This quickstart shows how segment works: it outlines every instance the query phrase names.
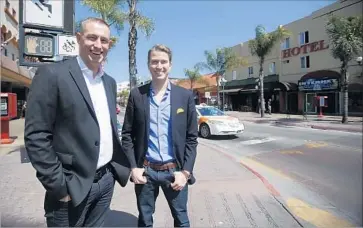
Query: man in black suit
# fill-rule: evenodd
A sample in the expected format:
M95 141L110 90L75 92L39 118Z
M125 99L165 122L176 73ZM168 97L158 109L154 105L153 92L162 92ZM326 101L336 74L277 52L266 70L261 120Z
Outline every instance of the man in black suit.
M28 107L25 122L25 146L31 163L35 169L37 177L46 190L44 205L46 221L48 226L102 226L112 198L115 180L125 187L130 175L130 165L121 147L121 143L117 136L116 119L116 83L114 79L103 72L103 64L110 45L110 28L102 19L90 18L82 22L81 31L76 35L79 46L79 56L68 60L43 66L38 69L33 79L28 98Z
M174 227L189 227L190 224L187 211L188 185L194 183L193 169L196 157L197 139L197 117L195 105L192 93L171 83L168 78L172 61L172 54L169 48L163 45L156 45L148 52L148 64L152 77L152 82L132 90L128 100L122 133L122 144L131 166L131 178L134 183L139 213L138 227L149 227L153 225L153 214L155 210L155 202L161 187L169 204L174 221Z

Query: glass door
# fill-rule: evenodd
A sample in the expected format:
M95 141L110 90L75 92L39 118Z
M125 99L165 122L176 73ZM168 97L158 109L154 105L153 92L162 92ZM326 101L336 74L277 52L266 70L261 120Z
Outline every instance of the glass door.
M307 93L306 96L306 103L305 101L306 108L305 106L306 113L317 113L317 108L315 104L315 98L316 94L314 93Z

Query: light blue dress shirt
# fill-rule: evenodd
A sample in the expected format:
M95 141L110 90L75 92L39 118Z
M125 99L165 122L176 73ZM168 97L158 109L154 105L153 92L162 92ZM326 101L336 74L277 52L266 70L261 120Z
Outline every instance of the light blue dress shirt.
M150 84L150 97L149 101L150 109L150 126L149 131L148 150L146 154L146 160L153 163L164 163L169 162L175 160L173 152L172 141L172 135L171 112L170 96L171 86L169 82L165 93L159 105L155 99L154 100L155 94Z

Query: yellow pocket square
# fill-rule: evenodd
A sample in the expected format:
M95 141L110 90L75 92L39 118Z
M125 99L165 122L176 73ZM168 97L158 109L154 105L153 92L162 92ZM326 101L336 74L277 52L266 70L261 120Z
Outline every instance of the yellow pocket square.
M177 109L177 114L185 112L184 111L184 109L180 108Z

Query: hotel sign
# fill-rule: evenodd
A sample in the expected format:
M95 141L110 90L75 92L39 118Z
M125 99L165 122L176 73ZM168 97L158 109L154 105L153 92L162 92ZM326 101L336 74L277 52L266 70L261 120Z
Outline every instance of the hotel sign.
M305 54L315 52L324 50L329 48L329 46L327 43L326 45L324 40L320 40L320 41L313 42L311 43L305 44L299 47L290 48L285 50L282 50L282 58L288 58L293 56L297 56L301 54Z
M308 80L300 81L298 82L298 86L300 91L307 91L307 90L311 91L330 90L334 90L338 89L339 83L338 79L306 79Z

